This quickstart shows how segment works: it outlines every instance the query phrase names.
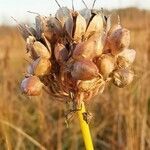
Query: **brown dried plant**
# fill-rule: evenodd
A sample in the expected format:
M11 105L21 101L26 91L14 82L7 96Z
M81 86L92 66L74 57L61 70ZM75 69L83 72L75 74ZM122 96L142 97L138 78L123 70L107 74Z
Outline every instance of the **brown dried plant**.
M35 20L36 28L25 26L18 26L26 43L26 49L32 61L29 65L26 72L25 79L22 81L21 86L22 92L29 96L35 96L40 94L43 87L56 99L73 104L73 107L76 111L80 108L82 101L89 102L91 98L100 93L102 93L106 85L111 82L118 87L124 87L128 85L133 81L134 73L131 66L134 61L136 53L134 49L129 49L130 39L130 31L122 26L119 21L115 24L111 26L111 16L104 16L103 12L91 10L87 8L85 12L80 13L79 11L72 10L61 6L54 16L47 16L36 15Z

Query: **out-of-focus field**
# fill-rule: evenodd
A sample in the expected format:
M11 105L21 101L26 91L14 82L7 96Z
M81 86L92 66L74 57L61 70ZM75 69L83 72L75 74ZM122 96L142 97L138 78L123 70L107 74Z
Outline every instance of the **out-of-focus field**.
M42 149L42 146L49 150L84 150L82 139L76 115L67 129L64 117L65 107L62 103L51 100L48 94L44 93L39 97L29 98L21 94L20 87L20 82L24 75L27 62L25 59L25 44L18 31L15 27L1 26L0 29L0 150L35 150ZM90 104L89 111L93 113L93 118L90 124L95 148L95 150L150 150L150 12L139 10L134 8L117 11L120 15L122 24L126 27L131 30L131 47L137 50L137 57L134 66L135 74L135 79L132 85L123 89L119 89L112 85L108 87L103 94L96 97Z

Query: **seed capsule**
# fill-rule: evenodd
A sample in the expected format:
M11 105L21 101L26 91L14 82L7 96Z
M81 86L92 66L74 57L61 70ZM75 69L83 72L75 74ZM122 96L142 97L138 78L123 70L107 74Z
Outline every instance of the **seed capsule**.
M119 52L118 57L122 57L125 58L126 61L131 64L134 62L136 54L136 51L132 49L125 49L120 53Z
M114 34L114 32L118 31L116 30L123 28L120 26L122 25L116 24L112 26L108 32L108 36L111 36L109 35Z
M104 43L104 39L103 35L101 35L98 33L95 34L90 38L86 41L78 44L74 50L73 54L73 58L77 60L85 58L85 59L89 59L91 60L95 57L97 57L101 55L103 50Z
M115 60L113 56L104 54L100 57L99 58L96 63L97 66L100 71L100 72L106 79L110 74L115 68Z
M86 22L84 18L77 12L72 12L72 16L71 16L66 20L65 24L65 28L67 32L70 36L75 42L80 42L82 38L82 37L85 33L86 27Z
M38 77L34 76L30 76L30 77L24 79L21 83L21 89L23 93L29 96L36 96L41 94L42 87L43 85L41 81L40 81Z
M38 37L40 40L42 37L43 32L45 36L49 41L50 41L54 40L55 38L55 40L62 35L63 30L62 29L61 23L55 18L50 16L50 17L37 16L36 19L36 29Z
M87 26L87 27L84 37L85 39L89 38L92 34L97 33L99 33L103 31L103 19L101 14L94 14L94 16L91 16L91 17Z
M124 48L128 48L128 47L130 43L130 34L129 30L128 30L124 28L120 28L122 29L118 29L111 34L107 39L108 45L109 43L109 48L111 49L111 53L114 55L116 55L123 51Z
M77 86L79 91L85 91L83 92L91 91L98 87L103 81L102 79L98 78L92 78L94 79L84 81L80 81L80 79L77 83Z
M78 60L80 61L76 61L73 66L73 68L71 72L72 77L77 80L90 80L96 77L97 75L98 77L98 69L96 65L91 61L87 60Z
M70 10L66 7L60 7L62 8L58 9L55 15L55 17L61 22L62 28L64 26L65 22L71 15L70 14Z
M120 53L118 54L117 59L117 64L119 68L128 68L130 66L132 66L130 65L134 62L136 54L136 51L132 49L125 49Z
M85 19L86 20L86 24L88 24L92 15L91 14L91 10L86 8L82 10L81 9L80 13Z
M68 56L68 51L64 45L59 43L57 43L54 50L54 54L57 62L62 63L63 63L67 60Z
M36 28L38 39L41 39L42 35L42 33L45 33L45 35L48 35L47 33L49 33L49 35L47 38L49 39L50 37L51 39L52 33L49 31L47 21L48 18L43 16L37 15L39 16L36 16L35 20L36 24Z
M133 71L126 69L119 69L113 72L113 81L114 85L118 86L118 87L122 88L128 85L133 81L134 73Z
M50 73L51 67L51 63L48 59L42 58L38 58L37 60L33 61L33 63L29 66L27 70L29 74L32 74L38 76L48 75Z
M48 50L41 42L38 41L34 42L33 47L33 48L38 57L40 57L49 59L51 56L51 55Z
M116 64L117 62L117 67L120 68L126 68L130 67L131 64L129 62L128 63L124 57L122 57L118 56L117 59Z
M26 49L28 54L29 52L30 57L34 60L35 60L39 57L38 56L34 49L33 50L33 45L36 40L35 37L31 36L29 36L26 40Z

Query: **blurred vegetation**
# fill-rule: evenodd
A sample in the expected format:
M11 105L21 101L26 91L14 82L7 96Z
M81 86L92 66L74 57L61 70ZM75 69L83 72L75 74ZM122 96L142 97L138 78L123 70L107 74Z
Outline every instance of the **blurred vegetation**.
M2 26L0 28L0 150L37 150L43 147L48 150L82 150L84 147L76 115L70 123L68 129L65 123L64 115L66 110L64 104L53 100L51 98L48 94L43 91L43 94L39 97L27 97L21 94L20 89L20 82L24 75L27 62L25 54L25 44L16 27ZM95 150L150 150L150 27L150 11L143 10L139 10L135 8L128 8L128 9L113 11L120 15L122 25L131 30L131 47L137 50L137 55L134 69L136 74L135 79L132 85L123 89L119 89L112 85L108 87L103 94L96 97L87 104L88 110L93 113L93 118L90 124L95 148Z

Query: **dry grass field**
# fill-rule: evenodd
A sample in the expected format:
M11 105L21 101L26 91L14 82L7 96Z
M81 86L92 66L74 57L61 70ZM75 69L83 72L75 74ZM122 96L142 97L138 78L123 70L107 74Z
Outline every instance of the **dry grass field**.
M20 82L24 75L27 62L25 56L25 44L16 27L2 26L0 28L0 150L38 150L42 149L51 150L84 150L84 147L76 115L67 128L64 116L66 108L64 104L53 100L51 98L48 94L43 91L42 95L39 97L27 97L21 94L20 87ZM122 24L126 27L131 30L131 47L137 50L137 55L135 63L134 65L135 77L134 82L129 86L123 89L119 89L112 85L109 86L102 95L99 95L92 100L88 106L88 110L93 113L93 118L90 124L92 134L95 147L95 150L150 150L150 11L139 10L134 8L128 8L130 9L119 10L116 12L120 14Z

